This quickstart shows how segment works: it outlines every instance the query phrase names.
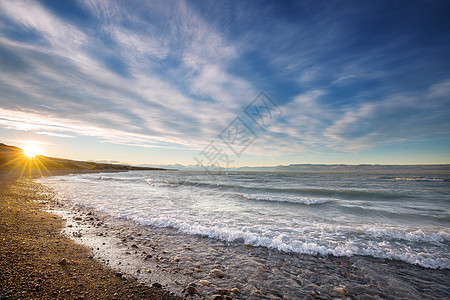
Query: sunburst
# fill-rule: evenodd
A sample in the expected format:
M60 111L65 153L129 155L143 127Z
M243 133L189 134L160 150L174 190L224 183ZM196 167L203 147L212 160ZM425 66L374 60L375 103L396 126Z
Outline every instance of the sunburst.
M41 155L42 153L42 149L38 146L34 144L28 144L23 147L24 154L29 158L35 158L36 155Z

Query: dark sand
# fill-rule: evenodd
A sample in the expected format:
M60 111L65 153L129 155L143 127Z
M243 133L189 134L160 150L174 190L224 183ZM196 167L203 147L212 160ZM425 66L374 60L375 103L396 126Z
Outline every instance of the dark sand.
M180 299L161 289L149 287L141 284L131 277L120 276L114 271L93 259L89 250L60 233L64 223L60 217L43 211L44 206L43 202L49 201L48 192L43 186L35 183L29 178L0 173L0 299Z

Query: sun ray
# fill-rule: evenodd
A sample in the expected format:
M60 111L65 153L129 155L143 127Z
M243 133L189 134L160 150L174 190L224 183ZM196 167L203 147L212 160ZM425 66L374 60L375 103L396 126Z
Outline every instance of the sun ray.
M30 143L23 146L23 150L25 155L30 158L34 158L37 154L38 155L42 154L42 149L38 146L35 144Z

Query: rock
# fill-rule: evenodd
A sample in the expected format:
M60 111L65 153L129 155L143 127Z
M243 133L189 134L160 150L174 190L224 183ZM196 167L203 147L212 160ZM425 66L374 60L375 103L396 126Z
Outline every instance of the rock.
M82 221L82 218L80 217L74 217L74 220L78 221Z
M230 293L230 291L228 289L224 288L219 288L217 291L218 293L222 295L226 295Z
M270 290L270 294L282 299L283 299L283 296L279 291L275 290Z
M218 278L222 278L226 276L226 274L220 270L218 269L214 269L210 271L210 274L214 277Z
M190 283L189 286L197 287L198 286L194 283Z
M190 285L186 287L186 291L188 294L193 295L198 294L198 290L193 286L190 286Z
M237 288L233 288L232 287L231 292L237 295L240 294L240 290Z
M343 295L348 295L348 292L345 288L341 287L334 287L332 291L338 294Z
M200 284L204 286L210 286L211 284L211 283L205 280L200 280L199 283Z
M224 300L232 300L232 297L228 296L229 295L224 295Z
M147 273L151 273L153 272L149 269L148 268Z
M160 283L156 282L152 284L152 287L155 288L161 289L162 287L162 285Z
M115 276L120 278L124 275L122 273L118 272L117 273L116 271Z
M223 300L223 296L221 295L213 295L212 298L214 300Z
M135 244L132 244L131 247L136 249L137 248L139 247Z
M255 290L251 293L258 296L263 296L263 293L259 290Z
M194 268L194 271L196 272L200 272L202 271L198 268Z
M68 261L64 258L59 261L59 265L62 265L63 266L68 264Z

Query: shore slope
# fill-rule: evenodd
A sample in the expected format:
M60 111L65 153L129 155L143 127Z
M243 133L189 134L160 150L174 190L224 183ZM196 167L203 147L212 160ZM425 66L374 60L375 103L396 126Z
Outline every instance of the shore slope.
M67 237L60 234L63 224L62 218L43 211L45 202L50 201L44 187L25 177L15 178L1 173L0 180L0 268L0 299L54 299L58 298L73 299L180 299L163 290L142 285L132 278L126 278L91 258L91 254L87 248L76 243Z

